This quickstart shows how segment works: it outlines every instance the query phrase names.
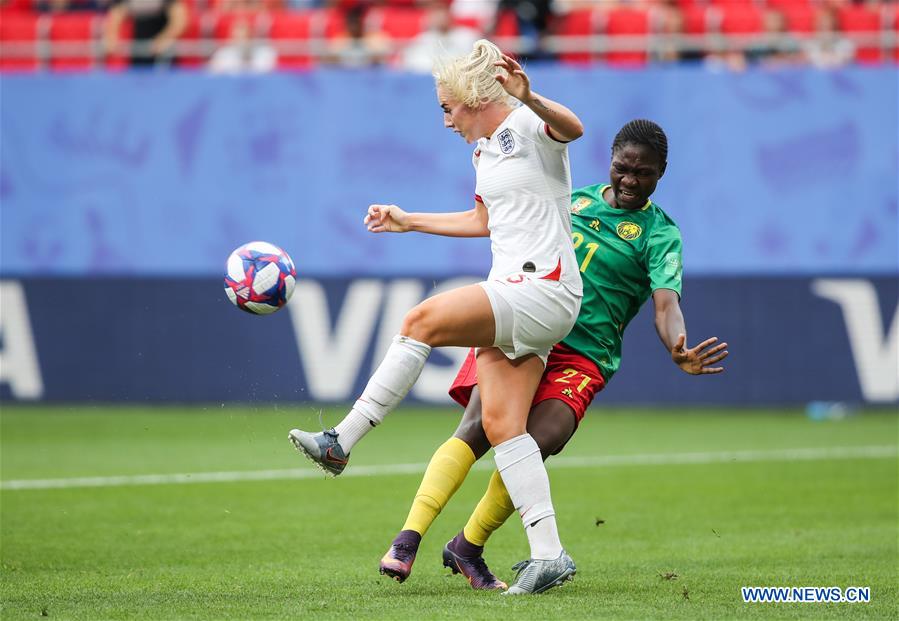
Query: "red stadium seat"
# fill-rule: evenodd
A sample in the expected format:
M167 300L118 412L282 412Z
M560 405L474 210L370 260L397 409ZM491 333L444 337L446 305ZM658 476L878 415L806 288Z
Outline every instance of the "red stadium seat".
M520 34L516 15L510 10L505 10L497 15L493 32L486 34L487 38L493 41L505 52L509 52L509 39L517 38ZM487 24L488 30L492 24Z
M105 61L106 68L110 70L122 70L128 68L130 63L129 59L130 53L127 49L133 38L133 22L129 19L124 19L121 24L119 34L120 50L115 53L107 55Z
M211 30L208 26L215 17L209 13L201 15L191 10L185 30L179 38L179 43L189 44L192 48L190 52L178 56L177 65L181 67L202 67L207 63L209 54L202 49L204 41L206 41Z
M808 36L812 34L816 31L816 19L817 13L815 8L808 4L798 3L799 4L787 5L778 8L785 17L787 31L802 36Z
M482 33L486 28L486 26L480 18L473 16L452 16L452 22L454 26L468 28Z
M219 13L215 19L215 24L213 30L214 37L221 42L229 40L232 34L232 30L235 24L239 22L245 22L249 24L254 37L263 37L268 36L271 22L271 17L269 13L262 11L250 10Z
M192 0L198 10L206 10L211 9L220 13L241 12L263 12L272 11L277 12L283 9L286 3L282 0Z
M649 16L646 10L627 8L613 8L606 13L604 32L612 38L619 36L633 37L648 36L649 30ZM609 64L624 65L641 65L647 62L647 52L644 45L644 49L633 51L612 51L605 54L605 59Z
M894 41L894 60L899 64L899 10L895 10L893 22L893 27L895 36Z
M100 24L99 17L90 13L62 13L52 15L49 30L49 38L54 50L50 56L50 67L56 70L82 70L92 68L95 64L94 44L96 45L100 35Z
M553 25L555 33L562 37L587 37L595 34L595 14L593 8L577 9L556 18ZM559 60L568 63L589 63L594 56L588 52L564 52L559 54Z
M764 16L762 11L754 6L750 5L726 5L718 8L721 12L720 32L727 34L750 34L759 33L764 30Z
M36 11L36 2L33 0L8 0L2 3L2 15L5 19L8 14L7 11L12 12L32 12Z
M709 28L709 11L703 6L686 6L682 9L683 19L683 24L684 33L690 35L696 35L705 34Z
M517 37L519 36L519 31L517 19L513 11L505 10L497 16L496 26L493 35L498 38Z
M880 32L882 27L882 20L880 10L862 5L847 5L838 11L838 21L840 30L850 36L854 34L867 34ZM865 63L876 63L882 59L881 49L875 44L857 44L856 55L856 60Z
M407 41L415 37L426 28L425 11L419 8L387 6L380 9L374 9L367 18L377 31L381 31L393 40Z
M2 10L0 14L0 41L3 47L0 53L0 70L33 70L39 68L38 42L42 37L42 31L46 26L46 16L26 12L10 10Z
M278 67L285 69L304 69L313 66L313 59L310 54L287 50L282 47L286 41L299 41L308 42L313 29L313 19L318 13L311 11L302 12L281 12L272 14L272 20L270 32L270 38L278 49ZM280 41L282 46L278 46Z
M811 8L816 3L811 0L767 0L766 5L769 8L784 10L787 10L799 7L806 8Z

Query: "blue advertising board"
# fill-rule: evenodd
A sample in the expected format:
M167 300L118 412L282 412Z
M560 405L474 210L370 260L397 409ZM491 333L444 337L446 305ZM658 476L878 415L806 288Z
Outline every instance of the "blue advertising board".
M223 402L347 402L357 397L410 306L438 290L478 280L459 276L448 280L417 278L384 279L366 278L301 279L287 308L264 318L243 313L229 305L218 279L36 279L0 281L0 396L4 401ZM895 404L899 399L899 285L895 278L797 277L733 278L699 277L686 280L682 305L688 325L690 345L712 335L727 341L731 354L722 375L700 377L688 376L674 366L654 331L650 301L626 331L622 368L596 403L659 404L796 404L819 400ZM409 398L420 403L445 403L447 389L466 351L449 348L435 351Z
M360 221L370 203L394 203L412 211L460 211L473 206L474 174L470 162L472 147L444 128L430 77L385 71L325 71L230 78L191 73L4 75L0 127L1 273L6 276L49 275L84 276L107 275L201 276L219 274L229 252L246 241L265 240L285 248L308 277L482 274L491 260L487 242L418 236L376 237L365 232ZM654 118L669 135L669 166L654 198L682 228L689 274L897 274L899 135L897 128L897 68L889 66L821 71L801 68L734 73L676 66L638 71L535 66L529 70L536 89L569 105L583 119L586 134L569 147L574 187L606 182L613 136L629 119Z

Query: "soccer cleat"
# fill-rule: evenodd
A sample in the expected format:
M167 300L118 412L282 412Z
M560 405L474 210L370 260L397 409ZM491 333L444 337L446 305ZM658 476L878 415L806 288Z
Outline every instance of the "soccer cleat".
M557 559L547 560L530 559L517 564L512 568L517 571L516 582L502 595L538 594L556 586L560 586L565 582L572 579L576 572L576 567L572 559L566 552L563 551Z
M337 439L338 435L333 428L319 433L310 433L296 429L289 431L289 438L297 450L301 452L328 476L335 477L342 473L348 462L349 455L345 454Z
M451 569L453 574L460 573L467 578L472 588L478 590L502 590L507 588L507 584L497 578L488 568L482 556L468 557L457 554L453 548L454 539L445 545L443 552L443 566Z
M417 552L417 546L401 543L394 543L380 561L380 574L387 575L401 583L405 581L411 573L412 566L415 560Z

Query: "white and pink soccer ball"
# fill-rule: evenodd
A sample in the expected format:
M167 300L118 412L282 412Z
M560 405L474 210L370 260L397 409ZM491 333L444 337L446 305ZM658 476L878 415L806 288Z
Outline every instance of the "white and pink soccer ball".
M224 279L224 290L231 302L240 309L253 314L262 315L271 314L285 305L293 293L296 277L296 270L293 262L287 253L275 245L266 242L254 241L243 245L232 252L227 261Z

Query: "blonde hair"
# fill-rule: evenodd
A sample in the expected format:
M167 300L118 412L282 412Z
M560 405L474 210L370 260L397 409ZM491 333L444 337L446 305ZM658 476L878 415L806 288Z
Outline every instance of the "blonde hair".
M447 89L454 98L471 108L477 108L482 104L491 102L510 103L510 97L495 77L499 73L509 75L504 68L493 65L502 58L502 53L496 45L485 39L480 39L474 43L472 52L466 56L451 58L438 61L433 72L436 85Z

